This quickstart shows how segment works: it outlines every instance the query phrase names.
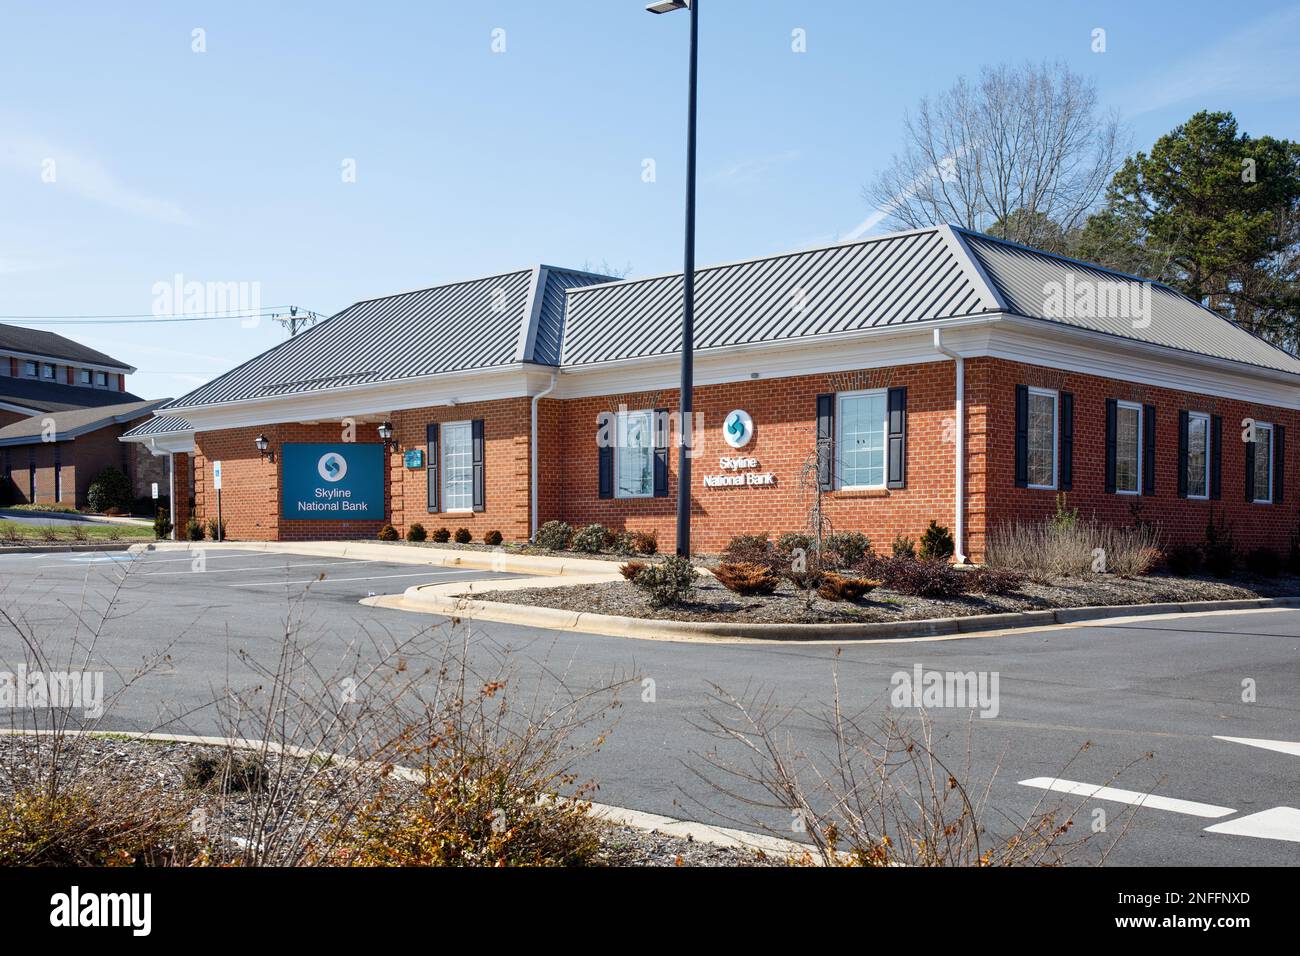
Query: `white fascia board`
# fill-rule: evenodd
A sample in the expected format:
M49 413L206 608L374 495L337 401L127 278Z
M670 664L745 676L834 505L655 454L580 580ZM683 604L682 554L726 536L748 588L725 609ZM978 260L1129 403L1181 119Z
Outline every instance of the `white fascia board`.
M0 411L11 411L23 414L29 417L42 414L41 410L16 404L0 401Z
M196 432L239 427L314 421L337 421L343 418L386 414L400 409L489 401L530 395L531 366L514 365L490 370L470 370L385 383L371 383L299 394L203 406L159 409L162 414L180 414L192 423Z
M30 353L7 349L0 351L0 356L13 356L21 361L32 360L54 365L67 367L82 368L113 373L133 374L138 370L132 366L113 366L39 353ZM16 376L20 378L26 378L30 380L29 376Z
M1017 316L1007 316L1007 321L988 328L975 354L1044 367L1062 369L1121 381L1300 410L1300 377L1204 356L1178 352L1159 346Z

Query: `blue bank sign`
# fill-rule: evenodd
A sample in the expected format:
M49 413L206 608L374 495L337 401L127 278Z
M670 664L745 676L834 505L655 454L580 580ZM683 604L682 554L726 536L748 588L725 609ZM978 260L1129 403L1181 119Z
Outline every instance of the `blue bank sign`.
M383 446L379 444L347 444L288 443L281 446L282 466L282 517L288 519L325 520L384 520Z

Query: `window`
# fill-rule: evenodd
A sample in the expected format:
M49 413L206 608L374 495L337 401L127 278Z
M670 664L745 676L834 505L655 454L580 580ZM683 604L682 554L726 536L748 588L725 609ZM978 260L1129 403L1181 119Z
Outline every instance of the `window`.
M95 372L95 385L98 387L107 387L108 381L106 372Z
M1205 499L1209 497L1209 451L1210 417L1204 413L1193 412L1188 414L1188 425L1186 473L1187 497Z
M41 368L41 374L42 378L52 380L56 377L56 366L48 364L43 364Z
M838 460L837 485L842 488L882 488L886 487L887 390L838 394L836 415Z
M441 429L442 511L473 511L473 479L472 424L468 421L444 424Z
M88 369L82 369L80 372L80 384L88 386L92 384L91 371Z
M1028 391L1028 441L1027 458L1029 487L1053 489L1057 486L1057 392L1031 387Z
M633 498L652 497L654 492L654 415L651 409L621 412L617 418L615 444L615 496L621 498Z
M1139 494L1142 487L1142 406L1134 403L1121 401L1116 403L1116 429L1115 433L1116 451L1115 460L1116 464L1115 489L1118 494Z
M1253 485L1253 499L1255 503L1273 503L1273 425L1255 422Z
M24 361L24 375L28 377L37 377L37 363L33 361Z

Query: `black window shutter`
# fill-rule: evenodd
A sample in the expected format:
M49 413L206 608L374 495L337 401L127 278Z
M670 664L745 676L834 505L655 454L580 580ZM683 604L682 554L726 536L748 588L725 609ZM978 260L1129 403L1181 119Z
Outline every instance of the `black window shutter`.
M1148 404L1143 406L1143 466L1142 495L1153 496L1156 492L1156 461L1157 415L1156 406Z
M1020 487L1027 487L1028 483L1028 386L1017 384L1015 396L1015 486Z
M598 417L597 433L598 445L598 496L602 499L614 498L614 447L617 431L617 422L611 413ZM607 430L603 427L607 418L611 419ZM609 440L602 444L600 440L602 436Z
M1222 421L1220 416L1214 414L1211 418L1211 434L1210 449L1211 457L1210 480L1210 498L1215 499L1221 499L1221 484L1222 469L1221 464L1222 438Z
M1106 442L1105 455L1105 492L1110 493L1116 493L1116 464L1117 410L1117 399L1107 398L1105 408L1105 438Z
M667 409L655 409L653 415L654 457L653 471L654 489L654 497L668 497L668 442L669 422Z
M473 480L472 503L472 511L481 512L485 510L485 492L484 469L485 450L484 435L484 419L474 419L471 423L472 445L472 474Z
M1189 427L1190 417L1187 410L1179 410L1178 463L1178 497L1186 498L1188 494L1189 446Z
M1274 504L1283 502L1283 494L1285 483L1284 465L1285 461L1285 427L1276 423L1273 427L1273 463L1274 467L1273 500Z
M1073 464L1073 394L1068 392L1061 392L1059 413L1060 419L1059 427L1060 443L1060 489L1064 491L1072 491Z
M439 448L439 424L433 423L426 426L426 463L427 485L427 509L429 513L437 513L440 509Z
M1254 501L1256 445L1254 441L1244 442L1245 456L1245 484L1244 489L1246 502Z
M887 487L897 489L906 487L906 409L907 391L905 387L888 388L887 399L888 414L887 477Z
M831 393L817 395L817 427L816 438L817 460L817 477L819 489L825 491L832 490L834 485L834 433L835 395Z

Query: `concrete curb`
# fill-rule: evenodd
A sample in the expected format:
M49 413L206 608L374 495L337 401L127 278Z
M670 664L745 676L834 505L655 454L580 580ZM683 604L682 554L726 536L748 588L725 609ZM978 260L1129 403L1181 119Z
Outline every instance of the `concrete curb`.
M376 560L393 563L422 565L436 567L452 567L551 577L578 574L599 574L617 576L617 562L571 557L552 557L540 555L515 555L504 552L486 552L425 547L406 547L364 542L177 542L163 541L138 545L139 551L200 550L223 549Z
M708 640L841 641L933 637L1051 626L1111 618L1300 606L1300 596L1231 600L1067 608L909 621L850 624L753 624L718 622L690 622L636 618L476 600L463 596L473 591L473 582L414 586L403 593L364 599L363 604L445 616L641 639L691 641ZM504 590L545 585L540 581L518 580L506 582L479 582L479 590ZM596 583L574 579L572 583Z
M0 556L8 554L37 553L62 553L112 551L116 552L125 551L137 546L124 541L100 543L82 543L66 545L53 544L24 546L8 546L0 547Z
M678 819L637 810L592 802L590 806L593 817L607 822L725 848L759 851L780 856L802 857L807 853L814 863L818 860L811 846L749 831ZM320 755L320 751L253 739L198 735L179 735L145 732L68 730L61 732L67 736L122 737L136 740L183 743L227 747L244 750L266 750L270 753L285 753L290 756L304 759ZM51 735L55 731L43 730L31 731L0 727L0 736ZM417 781L423 778L412 768L394 767L393 774L403 779Z

